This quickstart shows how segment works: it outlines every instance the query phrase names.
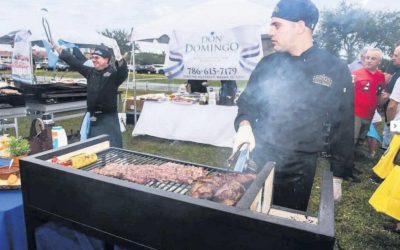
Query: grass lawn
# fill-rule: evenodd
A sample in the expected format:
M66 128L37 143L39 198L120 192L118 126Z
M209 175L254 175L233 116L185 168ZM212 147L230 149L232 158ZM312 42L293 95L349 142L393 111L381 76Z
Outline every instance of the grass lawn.
M335 249L383 249L400 249L400 235L383 230L383 225L391 221L389 217L378 213L369 205L368 201L371 196L378 186L372 183L369 179L372 173L372 168L379 159L371 160L364 160L356 161L356 167L364 172L359 176L362 182L357 184L346 182L343 183L343 196L341 201L335 205L335 230L338 241ZM218 167L225 167L227 159L231 152L230 148L222 148L201 144L187 142L166 140L147 136L131 137L133 126L129 125L127 131L123 133L123 141L125 149L149 153L155 155L162 156ZM325 162L321 162L317 172L316 178L313 189L309 209L312 214L318 211L319 197L320 177L322 170L328 168ZM63 126L68 134L71 130L76 131L80 128L81 117L72 119L56 122L57 125ZM25 137L28 136L31 118L27 117L18 118L20 134ZM138 91L138 95L146 92ZM75 74L72 71L67 73ZM14 133L11 129L9 133Z

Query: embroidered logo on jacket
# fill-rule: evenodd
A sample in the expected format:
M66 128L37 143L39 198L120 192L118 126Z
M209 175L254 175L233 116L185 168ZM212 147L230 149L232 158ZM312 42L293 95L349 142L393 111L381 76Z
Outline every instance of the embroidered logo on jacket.
M322 75L314 75L312 81L313 83L321 85L328 87L331 87L333 81L332 80L332 79L324 74Z
M102 75L105 77L108 77L112 74L110 72L106 72Z

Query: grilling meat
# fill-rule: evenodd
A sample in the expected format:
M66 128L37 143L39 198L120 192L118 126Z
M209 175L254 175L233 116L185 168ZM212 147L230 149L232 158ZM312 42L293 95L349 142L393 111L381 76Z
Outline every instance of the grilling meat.
M193 183L193 181L205 176L208 172L201 167L187 166L170 162L168 162L161 165L150 165L152 164L142 165L125 164L111 163L103 167L91 170L93 172L103 175L114 177L131 181L140 184L145 184L151 181L170 182L185 184L189 184Z
M223 203L227 205L235 205L240 198L244 194L245 186L249 185L257 176L254 174L226 173L227 174L218 173L217 174L211 175L204 177L198 179L192 187L188 193L188 195L197 198L213 200L219 202Z
M213 197L213 200L228 205L232 206L235 205L240 198L244 193L245 191L245 187L237 181L233 180L230 181L226 183L216 191Z
M206 199L212 199L215 192L217 191L221 184L220 179L212 176L208 176L197 181L195 183L190 190L188 194L189 195L195 198Z
M192 197L196 198L212 200L223 203L227 205L235 205L239 200L245 191L245 186L249 185L256 177L256 174L226 173L216 173L212 175L207 175L209 172L200 167L190 166L169 162L160 165L154 165L150 164L142 165L111 163L105 165L104 167L92 169L91 171L98 174L104 175L126 180L140 184L146 184L152 181L163 182L172 182L182 184L194 184L187 194Z

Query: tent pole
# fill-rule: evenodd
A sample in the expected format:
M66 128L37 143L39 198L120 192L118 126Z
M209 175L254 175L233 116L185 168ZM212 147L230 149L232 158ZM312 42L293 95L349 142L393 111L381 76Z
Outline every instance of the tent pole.
M137 118L137 106L136 102L137 98L136 87L137 89L136 82L136 72L135 67L136 69L135 62L135 43L133 40L132 45L132 58L133 74L134 92L134 104L135 108L134 113L134 121L136 126Z
M131 44L131 62L133 74L132 75L133 89L133 93L134 111L134 123L136 127L137 119L137 112L136 93L136 79L135 60L135 51L134 32L134 27L132 27L131 32L130 38Z
M34 73L34 68L36 68L36 65L33 64L33 56L32 47L31 40L29 40L29 44L30 58L31 71L32 79L32 83L30 84L34 84L38 83L36 81L36 75L34 74L36 71Z

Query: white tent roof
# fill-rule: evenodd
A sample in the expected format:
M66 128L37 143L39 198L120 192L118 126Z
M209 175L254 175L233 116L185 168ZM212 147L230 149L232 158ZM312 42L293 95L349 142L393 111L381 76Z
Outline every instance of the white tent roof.
M11 45L7 44L0 44L0 51L12 52L13 51L13 47L12 49Z
M187 31L190 30L216 30L230 28L243 25L260 25L261 30L266 30L269 22L272 11L265 7L247 0L212 0L192 7L183 11L174 12L170 15L154 21L150 22L145 25L135 28L134 40L159 37L164 34L168 34L173 30Z

